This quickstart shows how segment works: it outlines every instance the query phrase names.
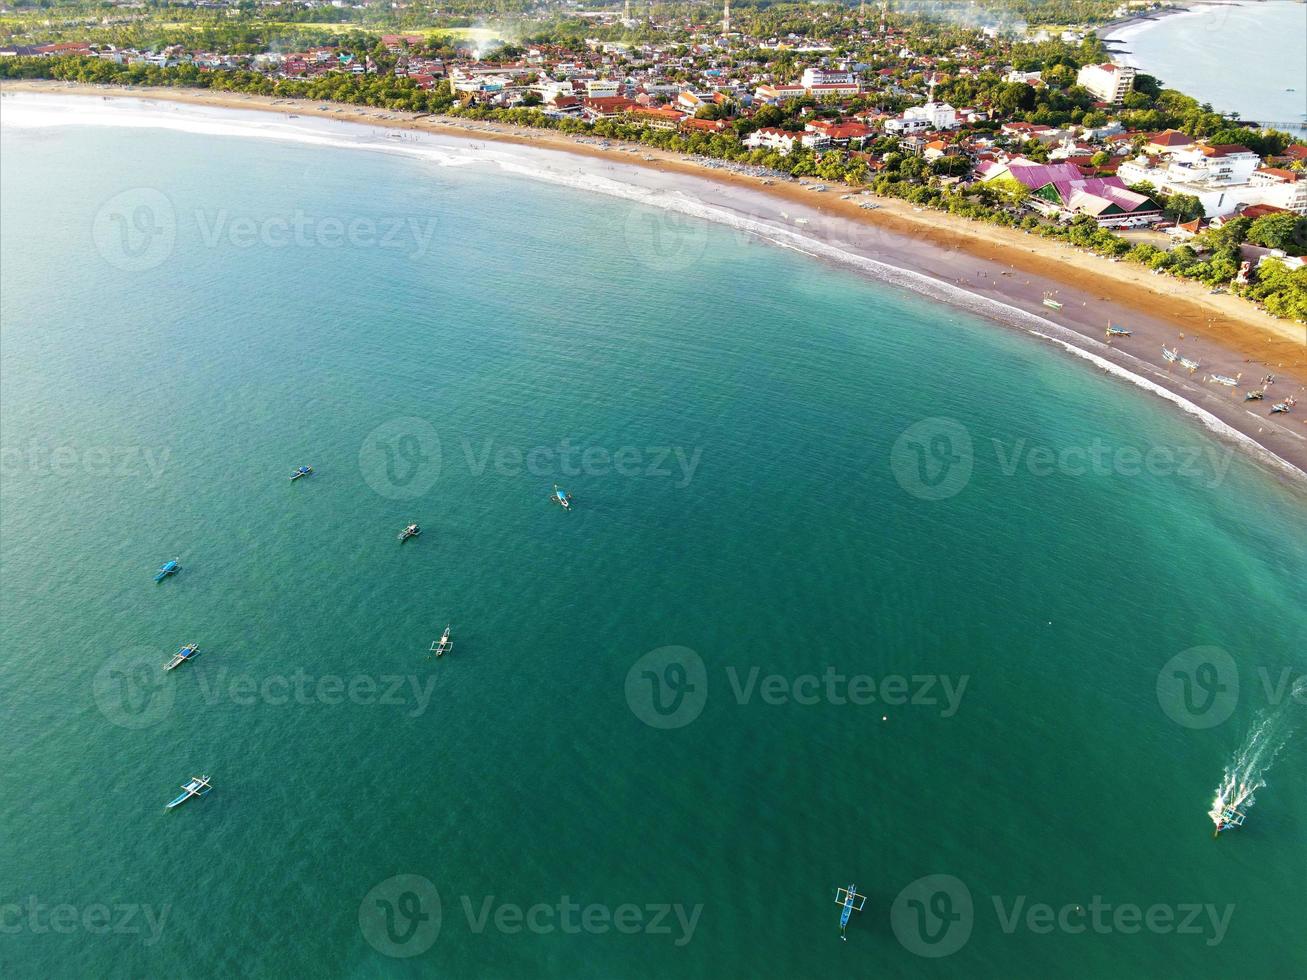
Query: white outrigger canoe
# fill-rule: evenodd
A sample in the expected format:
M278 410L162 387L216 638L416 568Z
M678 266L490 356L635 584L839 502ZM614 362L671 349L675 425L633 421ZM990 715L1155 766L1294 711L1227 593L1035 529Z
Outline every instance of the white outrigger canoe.
M441 637L438 641L433 641L430 651L433 656L440 657L452 650L453 644L450 635L452 626L447 626Z
M211 790L210 777L206 775L198 777L193 777L185 784L181 786L183 793L167 804L166 809L175 808L193 797L199 797L207 794Z

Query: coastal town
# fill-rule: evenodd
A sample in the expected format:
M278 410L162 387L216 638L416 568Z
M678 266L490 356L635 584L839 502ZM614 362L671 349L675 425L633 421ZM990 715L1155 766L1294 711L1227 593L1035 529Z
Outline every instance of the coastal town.
M439 114L584 133L713 159L763 180L806 180L814 191L860 192L871 209L877 194L1063 240L1106 256L1244 295L1277 316L1307 320L1307 142L1261 123L1223 116L1113 57L1092 27L1023 30L938 24L899 15L887 6L788 8L782 18L725 3L711 18L705 8L638 7L627 1L610 7L547 9L574 30L545 29L510 43L489 30L461 40L457 33L331 31L319 43L292 48L264 33L262 45L223 43L199 50L179 43L130 46L97 37L0 46L0 77L196 87L368 105L417 116ZM1147 10L1138 3L1115 11L1120 16ZM760 32L779 23L789 31Z

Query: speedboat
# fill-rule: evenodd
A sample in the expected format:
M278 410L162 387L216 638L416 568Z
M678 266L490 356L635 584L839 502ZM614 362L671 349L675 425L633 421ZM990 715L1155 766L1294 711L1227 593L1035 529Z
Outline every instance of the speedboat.
M1246 393L1244 398L1245 402L1264 399L1265 394L1264 390L1258 390L1252 391Z
M158 571L154 580L159 583L165 578L177 573L180 569L179 557L165 563Z
M570 494L565 491L560 489L556 483L553 488L553 494L551 498L554 502L559 504L566 510L570 510L571 498Z
M448 624L441 637L438 641L434 641L430 649L432 654L437 657L441 657L446 653L452 651L452 641L450 638L451 628Z
M1200 362L1188 358L1182 357L1179 360L1180 364L1192 373L1199 369L1201 366Z
M207 794L211 790L210 776L193 777L185 784L181 786L183 793L167 804L166 809L175 808L193 797L199 797Z
M1222 385L1233 388L1239 384L1238 379L1227 376L1216 374L1211 374L1208 379Z
M418 535L421 533L419 525L415 523L407 526L402 530L398 536L398 540L402 543L410 538Z
M1122 328L1113 326L1109 324L1106 329L1106 336L1110 338L1113 337L1128 337L1132 336L1132 331Z
M1289 413L1296 404L1296 400L1291 397L1279 403L1274 404L1271 409L1271 414Z
M289 480L294 481L306 476L310 475L314 472L312 466L299 466L294 472Z
M164 665L164 670L172 670L182 663L195 657L199 653L198 644L193 643L183 646L174 654L168 663Z

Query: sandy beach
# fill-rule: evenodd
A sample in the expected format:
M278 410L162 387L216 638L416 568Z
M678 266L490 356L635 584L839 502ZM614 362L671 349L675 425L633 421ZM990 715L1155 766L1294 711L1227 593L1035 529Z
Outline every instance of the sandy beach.
M1200 284L1180 281L1015 230L986 225L884 198L839 199L854 189L832 184L821 194L794 182L763 183L758 178L725 170L714 161L698 161L638 145L604 144L599 139L458 119L200 90L104 88L48 82L4 82L4 102L36 96L84 96L164 113L183 106L277 114L289 135L297 128L329 126L375 139L378 150L422 139L520 173L616 195L730 224L745 233L828 260L860 267L873 276L965 308L1073 353L1100 369L1156 392L1228 441L1243 444L1281 477L1307 479L1307 326L1276 319L1233 296L1211 294ZM1163 344L1201 362L1202 368L1192 374L1162 360ZM1241 394L1269 373L1277 378L1265 401L1244 403ZM1303 402L1292 414L1269 417L1269 403L1296 393ZM1243 377L1236 391L1204 379L1212 373ZM1131 329L1131 338L1104 342L1107 322ZM1063 306L1057 311L1042 304L1050 294ZM879 206L872 211L858 206L871 199Z

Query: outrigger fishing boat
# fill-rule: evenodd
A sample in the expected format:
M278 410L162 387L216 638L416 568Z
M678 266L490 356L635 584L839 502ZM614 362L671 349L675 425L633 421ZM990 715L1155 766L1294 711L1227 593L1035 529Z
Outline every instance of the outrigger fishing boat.
M306 476L310 475L314 472L312 466L299 466L294 472L290 479L292 482Z
M1117 337L1128 337L1132 336L1132 331L1119 327L1113 326L1110 322L1107 326L1105 334L1108 338Z
M165 578L177 573L180 569L180 558L176 558L165 563L158 571L154 579L157 583Z
M1237 829L1242 827L1246 818L1246 813L1238 808L1233 806L1223 807L1216 819L1214 837L1229 829ZM1243 802L1248 803L1252 802L1251 798Z
M1053 298L1052 294L1046 292L1043 297L1042 301L1045 306L1055 310L1060 310L1063 308L1063 304L1059 301Z
M440 657L446 653L452 651L453 643L450 637L451 627L447 625L441 637L438 641L433 641L430 651L433 656Z
M1165 361L1172 363L1178 359L1178 348L1175 350L1170 350L1163 346L1162 349L1162 355Z
M572 498L568 492L561 490L556 483L553 488L552 500L560 505L566 510L570 510L571 502Z
M210 777L206 775L198 777L191 777L187 784L181 785L182 793L166 805L167 809L175 808L193 797L199 797L205 795L211 790Z
M838 888L835 900L842 908L840 920L840 932L842 941L847 941L846 932L847 925L853 911L861 911L865 904L866 896L856 893L856 885L851 885L846 888Z
M398 540L402 543L412 537L419 535L421 532L419 525L415 523L409 525L402 530L398 536Z
M1234 378L1218 374L1213 374L1208 376L1208 380L1232 388L1237 387L1239 381L1238 377Z
M1288 413L1296 404L1296 398L1290 397L1283 401L1272 406L1270 414L1275 414Z
M1264 399L1265 394L1265 390L1257 390L1253 391L1250 391L1245 394L1244 400L1245 402Z
M174 654L168 663L164 665L164 670L172 670L182 663L195 657L199 652L198 644L192 643L183 646Z
M1198 370L1201 366L1200 362L1187 358L1181 357L1178 362L1192 373Z

